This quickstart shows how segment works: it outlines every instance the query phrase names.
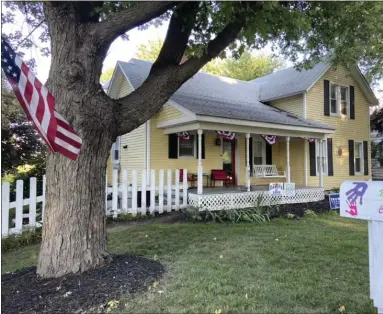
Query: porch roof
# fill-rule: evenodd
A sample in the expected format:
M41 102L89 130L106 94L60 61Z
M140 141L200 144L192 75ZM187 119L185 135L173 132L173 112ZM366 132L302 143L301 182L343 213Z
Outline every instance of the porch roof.
M172 101L185 108L195 115L226 118L232 119L232 124L238 124L235 120L241 120L274 124L289 126L319 129L325 131L321 133L332 133L334 128L322 123L302 118L285 111L265 104L259 101L260 90L258 85L253 83L202 73L198 73L186 82L175 93L171 98ZM118 62L126 77L136 90L148 76L153 63L136 59L133 59L128 62Z

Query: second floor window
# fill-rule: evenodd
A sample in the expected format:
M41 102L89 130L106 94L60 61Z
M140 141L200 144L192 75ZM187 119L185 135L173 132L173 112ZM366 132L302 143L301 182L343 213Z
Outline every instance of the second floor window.
M355 169L355 173L360 174L362 174L363 170L363 162L362 164L363 156L363 143L361 142L355 142L354 145L354 159Z
M348 86L344 86L333 84L331 84L330 91L330 111L331 115L349 115L349 106L350 102L349 93L349 88Z

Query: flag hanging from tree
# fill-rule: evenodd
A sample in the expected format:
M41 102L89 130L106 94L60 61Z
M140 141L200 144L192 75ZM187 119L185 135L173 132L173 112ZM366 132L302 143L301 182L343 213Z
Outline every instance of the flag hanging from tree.
M261 136L265 141L267 143L271 145L275 144L276 142L277 137L276 136L268 135L261 135Z
M77 157L81 148L82 140L69 124L59 113L55 111L55 101L54 97L48 90L36 77L6 41L2 37L1 56L1 64L5 74L11 85L16 96L29 120L53 153L58 152L74 161Z

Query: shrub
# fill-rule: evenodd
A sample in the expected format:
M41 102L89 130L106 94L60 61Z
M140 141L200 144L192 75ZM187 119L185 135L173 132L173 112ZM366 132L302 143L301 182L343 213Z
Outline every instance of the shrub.
M22 231L24 232L19 235L12 235L6 238L2 239L1 244L1 252L5 252L19 248L27 245L39 243L41 241L42 233L42 228L37 228L34 230L29 230Z

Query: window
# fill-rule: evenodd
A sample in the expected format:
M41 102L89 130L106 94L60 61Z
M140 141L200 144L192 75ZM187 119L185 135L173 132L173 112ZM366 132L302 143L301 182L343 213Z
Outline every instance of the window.
M117 137L116 141L112 146L112 159L113 163L119 163L120 161L120 137Z
M264 141L260 136L256 136L254 137L253 138L253 164L256 165L261 165L266 164L266 146Z
M354 157L355 173L361 174L363 171L363 143L361 142L355 142L354 145Z
M330 86L330 113L333 115L348 115L349 113L349 87L332 84Z
M317 175L321 174L320 173L320 147L322 147L322 170L324 175L327 175L328 171L328 163L327 144L327 140L323 140L325 141L316 141L316 147L315 145L316 151L316 161Z
M190 138L189 140L185 140L178 138L179 143L178 148L179 148L178 153L178 157L195 157L196 146L195 135L190 134Z

